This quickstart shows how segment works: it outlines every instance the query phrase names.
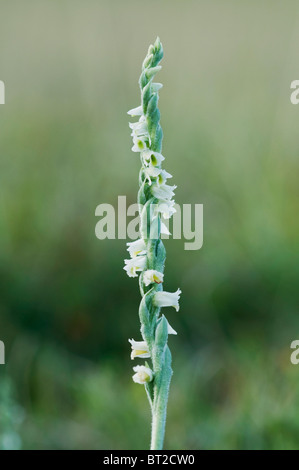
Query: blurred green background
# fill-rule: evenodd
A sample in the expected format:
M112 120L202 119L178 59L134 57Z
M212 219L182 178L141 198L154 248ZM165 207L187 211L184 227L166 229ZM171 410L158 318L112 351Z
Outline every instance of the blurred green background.
M138 282L127 277L123 269L127 240L98 240L95 235L95 207L102 202L116 204L118 195L126 195L128 204L135 202L138 183L139 160L132 152L127 110L139 104L138 76L148 47L159 34L166 54L158 80L165 84L160 95L166 169L174 175L177 203L202 203L204 207L204 245L200 251L184 251L184 241L167 240L166 290L182 289L181 311L164 311L179 335L170 339L174 373L170 395L165 448L170 449L299 449L299 368L290 363L290 342L298 337L298 309L299 243L298 196L299 108L290 103L290 82L299 78L299 9L296 0L236 1L121 0L1 1L0 34L0 78L6 84L6 105L0 107L0 210L0 338L6 345L6 366L0 366L0 448L37 449L147 449L150 435L150 413L143 387L133 384L128 338L139 339Z

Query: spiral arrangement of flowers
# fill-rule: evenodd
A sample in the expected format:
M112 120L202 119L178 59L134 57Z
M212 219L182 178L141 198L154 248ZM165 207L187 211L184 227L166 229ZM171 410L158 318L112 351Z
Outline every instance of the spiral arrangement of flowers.
M154 44L150 46L142 67L142 71L139 81L141 92L141 106L131 110L127 113L134 117L139 117L138 121L129 124L132 131L133 144L132 151L140 154L141 164L138 199L140 218L140 239L127 244L130 259L126 260L124 269L130 277L139 277L140 292L142 297L139 309L142 341L129 340L132 349L131 359L139 358L151 360L151 365L147 362L134 368L133 380L137 383L144 384L152 411L152 430L151 449L162 449L164 438L167 407L169 388L172 374L171 361L171 354L168 344L168 334L176 334L161 311L162 307L173 306L178 312L179 308L180 288L175 292L167 292L163 290L164 272L166 253L164 245L161 239L161 233L170 234L163 220L169 219L175 212L174 190L176 186L167 185L167 180L173 176L161 167L165 158L162 154L162 142L163 134L160 122L160 112L158 108L159 91L163 85L153 81L156 74L161 69L160 62L163 56L163 47L158 37Z

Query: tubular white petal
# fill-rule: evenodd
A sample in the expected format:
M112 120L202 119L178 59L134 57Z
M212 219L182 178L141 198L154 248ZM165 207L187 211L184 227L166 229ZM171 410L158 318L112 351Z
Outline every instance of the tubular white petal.
M145 255L146 253L146 245L143 239L138 239L132 242L128 242L127 245L128 246L127 250L132 258L136 257L138 255Z
M127 114L128 114L133 117L137 116L141 116L143 113L143 111L142 106L138 106L138 107L132 109L127 112Z
M128 340L131 345L132 349L139 349L148 350L148 347L146 341L135 341L134 339L130 339Z
M144 358L149 358L150 356L149 349L147 343L144 341L136 341L132 339L128 339L131 344L132 351L131 353L131 357L132 361L135 357Z
M125 260L125 265L123 269L126 271L129 277L137 277L137 271L141 271L145 268L146 264L146 256L137 256L129 260Z
M155 283L159 284L163 282L164 274L158 271L154 270L146 270L143 275L143 281L145 285L146 286L151 285L149 284Z
M154 301L157 306L162 307L166 307L170 306L175 308L177 312L178 310L179 312L179 300L181 292L180 288L176 292L172 293L164 291L159 291L154 294Z
M157 199L168 200L172 199L172 198L174 195L174 190L178 187L176 186L171 186L166 184L158 185L156 185L156 184L152 186L152 193Z
M149 135L147 126L146 122L142 121L138 121L137 123L130 123L129 125L132 130L131 135L134 138L141 136L147 136L149 139Z
M170 219L172 216L176 211L175 206L174 208L175 201L171 200L172 201L162 201L157 204L156 211L157 213L161 213L161 214L164 218L165 219Z

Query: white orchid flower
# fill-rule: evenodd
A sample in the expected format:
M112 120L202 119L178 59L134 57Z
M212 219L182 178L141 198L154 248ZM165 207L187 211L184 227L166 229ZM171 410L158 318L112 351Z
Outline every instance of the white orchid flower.
M126 271L129 277L137 277L137 271L141 271L145 269L146 263L146 259L147 259L145 255L141 256L141 255L128 260L125 260L125 265L123 269Z
M132 361L135 357L144 358L149 358L150 356L149 349L147 343L144 341L136 341L133 339L129 339L128 341L130 342L132 350L131 355L131 357Z
M154 167L148 167L144 169L145 178L151 186L152 182L151 178L156 178L160 174L162 170L158 168Z
M134 138L135 137L143 136L147 136L149 137L148 129L146 121L142 117L138 122L134 123L129 123L129 126L132 130L131 136Z
M152 194L158 199L167 200L171 200L174 195L174 190L178 187L176 186L171 186L166 184L158 185L154 184L152 187Z
M142 152L142 158L145 166L160 166L162 161L166 158L161 154L162 153L152 151L148 149Z
M134 382L140 384L145 384L152 381L153 377L153 371L149 368L145 366L138 366L140 365L136 366L133 369L135 373L132 377Z
M163 282L164 274L156 270L146 270L143 274L143 281L145 285L146 286L151 285L149 284L155 283L159 284Z
M179 312L179 300L181 292L181 290L177 288L177 291L173 293L168 292L164 291L159 291L154 294L154 303L159 307L166 307L170 306L175 308L177 312L178 310Z
M173 178L172 177L172 175L165 170L164 169L162 170L161 171L157 180L158 184L161 185L165 183L167 179Z
M165 219L170 219L172 216L176 211L175 206L174 208L175 202L176 201L172 200L170 201L161 201L157 204L155 206L155 216L156 216L160 213L163 217Z
M132 242L128 242L127 245L128 246L127 250L132 258L134 258L138 255L145 255L146 253L146 245L143 239L138 239Z
M133 144L132 151L135 152L140 152L144 150L148 149L149 143L149 139L148 135L142 135L138 136L134 136L133 139Z

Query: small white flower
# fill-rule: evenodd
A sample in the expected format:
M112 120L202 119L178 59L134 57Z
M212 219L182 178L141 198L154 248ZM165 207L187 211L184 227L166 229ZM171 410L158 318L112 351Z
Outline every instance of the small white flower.
M135 137L144 136L146 136L145 135L149 137L148 129L146 121L142 118L145 118L142 116L140 120L138 122L134 123L129 123L129 126L132 130L131 136Z
M170 306L175 308L177 312L178 310L179 312L179 300L181 292L180 288L176 292L172 293L164 291L159 291L154 294L154 301L157 306L162 307L166 307Z
M145 177L149 184L150 186L152 183L151 178L156 178L160 174L162 170L158 168L152 167L148 167L144 169Z
M145 165L146 166L159 166L164 159L165 159L163 155L161 153L152 151L148 149L142 152L142 158Z
M146 256L137 256L129 260L125 260L125 265L123 269L126 271L129 277L137 277L137 271L141 271L145 269L146 263Z
M145 255L146 253L146 245L143 239L138 239L132 242L128 242L127 245L128 246L127 250L132 258L134 258L138 255Z
M161 185L165 183L167 179L172 178L172 175L165 170L163 168L160 173L157 181L159 185L160 184Z
M174 195L174 190L178 187L176 186L171 186L166 184L158 185L157 186L156 184L152 186L152 194L158 199L167 200L171 200Z
M149 143L149 137L146 135L142 135L137 137L133 137L133 144L132 151L135 152L140 152L144 150L148 149Z
M153 380L153 371L149 368L145 366L135 366L133 369L135 373L132 377L134 382L137 383L141 384L145 384Z
M142 106L138 106L138 107L132 109L127 112L127 114L128 114L133 117L137 116L141 116L143 113L143 111Z
M144 358L149 358L150 356L149 349L147 343L144 341L136 341L133 339L129 339L129 341L131 345L132 350L131 355L131 357L132 361L135 357Z
M172 200L170 201L162 201L157 204L155 208L155 212L156 216L159 212L163 217L165 219L170 219L172 216L176 211L175 206L174 208L175 202L176 201Z
M158 271L154 270L146 270L143 275L143 281L146 287L152 283L156 283L159 284L163 282L164 274Z

